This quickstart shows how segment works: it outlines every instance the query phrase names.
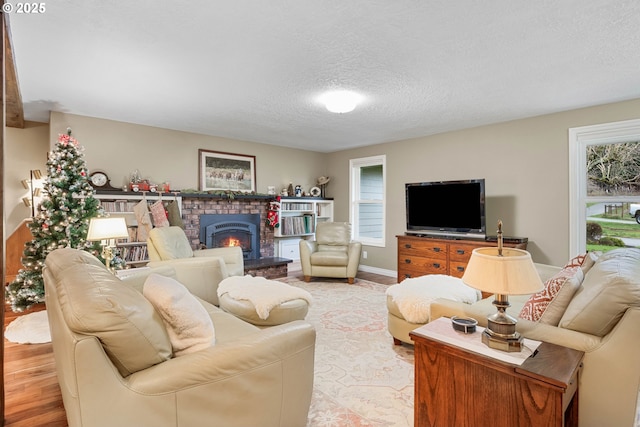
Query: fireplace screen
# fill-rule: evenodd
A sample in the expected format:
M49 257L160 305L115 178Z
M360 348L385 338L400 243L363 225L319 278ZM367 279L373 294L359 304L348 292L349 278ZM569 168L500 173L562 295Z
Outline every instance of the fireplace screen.
M202 215L200 219L200 241L205 244L207 248L214 248L234 246L240 246L243 252L244 259L260 259L259 242L259 232L260 214L222 214L220 215Z

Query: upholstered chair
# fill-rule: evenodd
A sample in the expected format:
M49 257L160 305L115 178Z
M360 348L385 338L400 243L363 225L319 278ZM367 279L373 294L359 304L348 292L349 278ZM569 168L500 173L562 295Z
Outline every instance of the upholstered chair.
M147 241L147 247L150 261L147 265L152 268L166 266L172 267L176 272L176 278L184 284L189 286L193 293L214 305L218 305L217 286L224 278L231 276L244 276L244 263L242 249L238 246L234 247L216 248L197 250L193 250L183 229L176 226L169 227L157 227L150 230Z
M322 222L317 224L314 242L312 240L300 240L300 258L305 282L309 282L312 276L317 277L347 278L349 284L353 284L359 265L362 243L351 241L351 224L341 222Z

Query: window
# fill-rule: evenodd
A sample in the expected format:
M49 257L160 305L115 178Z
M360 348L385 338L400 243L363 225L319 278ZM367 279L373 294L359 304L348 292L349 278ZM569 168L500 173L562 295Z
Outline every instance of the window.
M589 250L609 250L621 245L640 247L640 226L630 212L632 205L640 202L640 120L620 122L569 129L570 211L570 256Z
M364 245L385 247L385 222L386 156L383 155L350 160L350 221L352 225L353 239L359 241Z

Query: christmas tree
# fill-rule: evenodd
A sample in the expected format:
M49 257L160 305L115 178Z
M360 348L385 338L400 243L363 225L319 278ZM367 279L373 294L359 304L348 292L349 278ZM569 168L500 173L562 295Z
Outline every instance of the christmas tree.
M87 250L97 254L99 249L99 242L87 242L86 238L90 218L98 216L99 210L99 201L93 197L94 191L89 183L87 170L81 148L69 129L66 135L60 135L54 149L50 154L47 163L47 176L44 183L43 198L29 227L34 238L25 244L22 261L23 266L15 280L7 286L7 299L11 304L12 310L18 312L44 300L44 286L42 271L46 256L54 249L68 247Z

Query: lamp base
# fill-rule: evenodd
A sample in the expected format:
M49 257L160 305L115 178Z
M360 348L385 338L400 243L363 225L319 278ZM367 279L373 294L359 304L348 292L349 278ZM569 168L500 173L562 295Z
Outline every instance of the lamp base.
M524 348L522 335L521 337L519 333L514 334L517 336L501 336L492 334L486 328L482 335L482 342L489 347L495 349L507 352L520 352Z
M516 326L517 320L505 313L504 310L499 310L498 312L488 317L487 320L488 324L482 335L482 342L489 347L508 352L520 352L523 348L523 338L516 330Z
M115 270L113 269L111 265L111 261L113 260L113 250L111 246L105 245L103 248L102 252L102 256L105 260L105 265L108 270L113 274L115 274Z

